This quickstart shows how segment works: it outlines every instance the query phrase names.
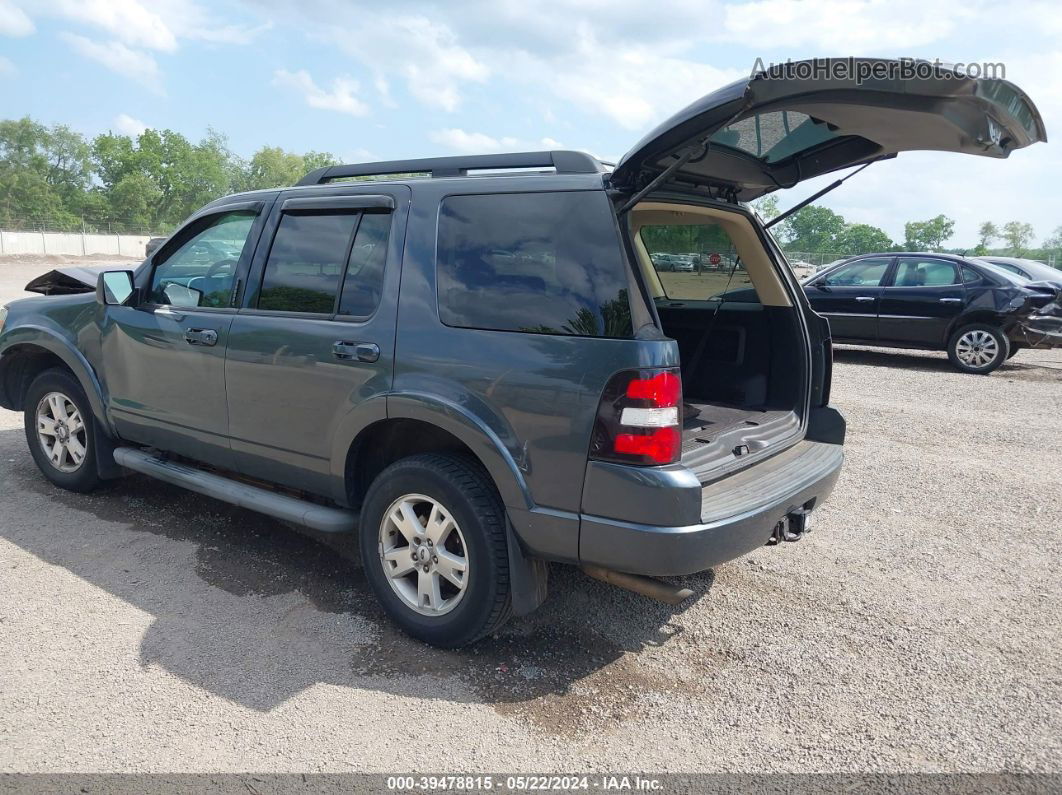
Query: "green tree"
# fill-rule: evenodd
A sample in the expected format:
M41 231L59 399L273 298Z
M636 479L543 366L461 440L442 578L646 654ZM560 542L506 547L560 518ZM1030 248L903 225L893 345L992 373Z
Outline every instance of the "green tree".
M1034 235L1034 229L1032 225L1028 223L1016 221L1010 221L1003 225L1001 236L1006 242L1014 257L1021 257L1029 247Z
M1062 226L1058 226L1054 231L1043 243L1043 248L1045 255L1051 255L1053 259L1056 263L1062 261ZM1055 267L1061 267L1057 263Z
M861 254L887 251L893 248L893 242L886 232L874 226L867 224L855 223L857 224L848 224L836 238L836 251L845 254Z
M981 224L978 231L979 241L974 251L975 255L982 255L988 252L988 247L992 241L1000 237L1000 233L998 228L992 221L986 221Z
M777 217L780 213L778 196L774 194L769 194L751 202L751 206L762 219L769 220Z
M782 238L790 249L803 252L831 252L837 250L837 239L845 231L845 222L842 216L825 207L814 205L808 205L795 213L783 222Z
M54 226L74 228L79 224L78 210L91 178L91 165L88 146L79 134L62 125L47 128L27 117L17 120L0 121L0 214L7 225L20 221L46 222Z
M135 141L131 137L108 134L98 136L93 143L93 158L103 194L106 198L113 217L132 225L164 229L173 227L205 203L230 191L232 176L227 161L229 153L213 132L199 144L193 144L180 134L169 130L160 131L149 129L139 135ZM131 192L133 185L144 189L151 215L145 218Z
M910 251L932 251L939 250L943 244L953 233L955 221L942 214L923 222L908 222L905 226L905 248Z

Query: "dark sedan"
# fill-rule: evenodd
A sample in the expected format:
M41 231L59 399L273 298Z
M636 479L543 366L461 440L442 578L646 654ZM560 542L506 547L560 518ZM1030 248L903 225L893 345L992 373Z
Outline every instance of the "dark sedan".
M1041 333L1044 319L1062 315L1057 288L1036 284L973 259L941 254L893 253L863 255L845 261L807 278L802 284L813 309L829 319L834 342L947 351L951 363L962 372L989 374L1022 347L1060 345L1060 337Z
M978 259L984 261L1015 274L1030 281L1037 282L1046 282L1062 290L1062 271L1038 261L1021 258L990 256L979 256Z

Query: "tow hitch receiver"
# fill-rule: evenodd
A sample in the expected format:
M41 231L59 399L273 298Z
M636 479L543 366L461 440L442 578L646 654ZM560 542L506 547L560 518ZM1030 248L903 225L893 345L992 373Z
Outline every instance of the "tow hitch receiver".
M783 541L790 542L800 541L806 533L810 532L811 511L805 508L791 512L777 523L766 545L774 545Z

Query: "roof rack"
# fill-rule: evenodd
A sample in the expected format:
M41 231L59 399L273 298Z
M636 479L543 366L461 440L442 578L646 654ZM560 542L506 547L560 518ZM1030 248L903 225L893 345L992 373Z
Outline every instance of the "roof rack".
M298 182L298 186L317 185L341 178L414 173L429 173L433 178L442 177L465 176L471 170L495 170L552 167L559 173L602 173L606 169L595 157L583 152L561 150L431 158L330 166L317 169L309 173Z

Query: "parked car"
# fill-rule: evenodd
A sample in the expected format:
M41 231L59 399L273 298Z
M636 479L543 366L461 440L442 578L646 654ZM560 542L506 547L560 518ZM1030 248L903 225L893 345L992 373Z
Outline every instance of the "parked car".
M165 237L153 237L149 239L145 245L145 256L150 256L168 239Z
M980 256L976 258L984 261L1017 275L1032 282L1043 282L1062 289L1062 271L1039 261L1021 258L990 256Z
M1060 289L1036 287L1026 280L975 259L935 253L888 253L857 256L804 280L804 289L813 308L830 320L832 339L839 342L947 351L951 363L962 372L988 374L1023 347L1056 345L1055 341L1039 332L1038 327L1057 310Z
M106 271L82 294L36 296L9 304L0 319L0 405L24 413L28 447L43 475L59 487L82 493L130 470L324 532L356 533L369 586L390 616L406 631L429 643L456 647L493 632L511 615L529 613L546 597L547 562L579 565L597 577L675 602L690 593L651 577L702 571L767 543L798 540L838 478L846 423L829 402L831 369L830 336L760 222L742 203L794 182L905 150L942 148L999 158L1046 137L1039 113L1020 91L1004 81L843 79L827 68L825 78L804 79L773 72L734 83L696 102L646 136L611 172L589 154L557 151L331 166L309 173L297 186L228 196L203 207L135 271ZM707 225L731 241L756 298L743 304L669 296L641 238L643 229L674 224ZM682 287L709 290L711 280L682 280ZM203 251L232 253L214 261Z
M676 272L680 271L691 272L695 270L693 261L685 255L666 253L658 253L651 255L651 260L658 270L665 271Z

